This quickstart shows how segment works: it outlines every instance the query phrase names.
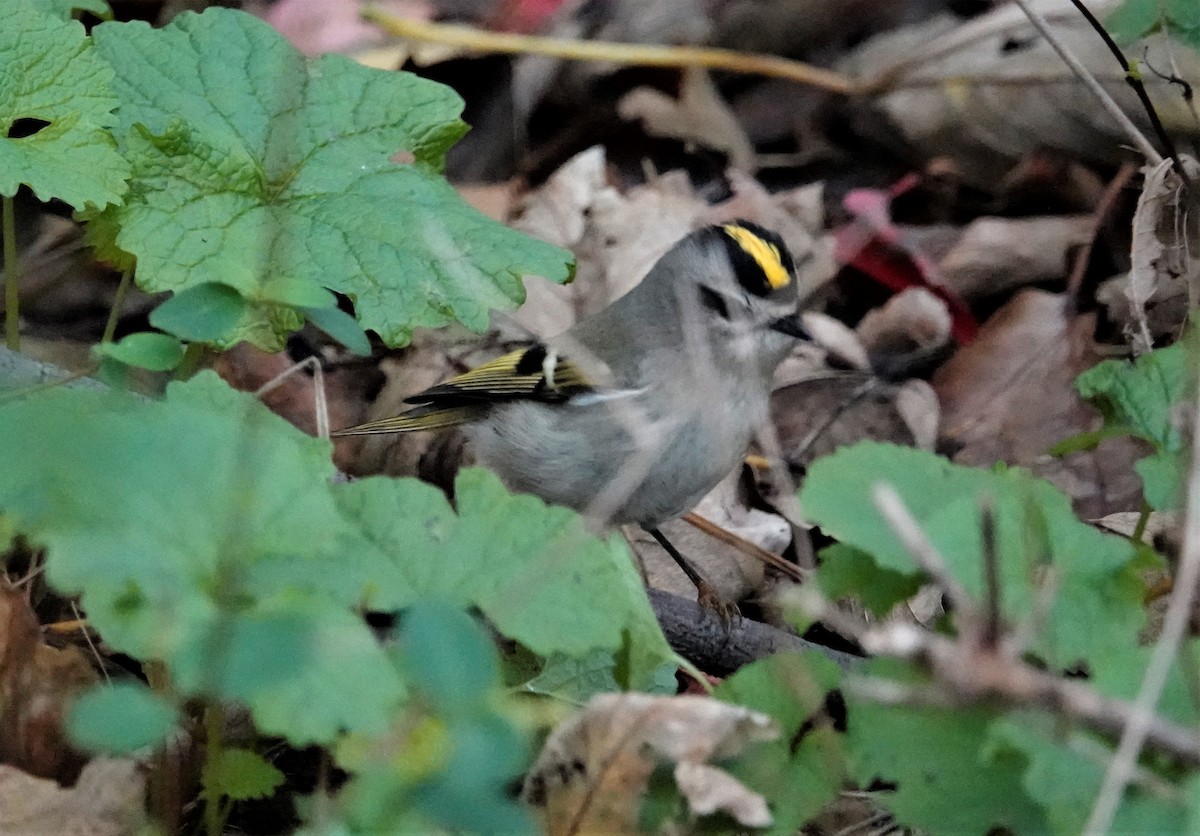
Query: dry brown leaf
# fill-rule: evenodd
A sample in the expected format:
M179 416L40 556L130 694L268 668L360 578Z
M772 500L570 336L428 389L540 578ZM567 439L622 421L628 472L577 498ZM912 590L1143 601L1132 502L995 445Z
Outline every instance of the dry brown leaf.
M72 787L61 787L55 781L31 776L11 766L0 765L0 832L8 836L123 836L140 831L147 824L144 809L145 777L137 762L126 759L96 758L87 764Z
M455 192L470 206L493 220L503 223L507 221L512 212L516 195L517 184L511 181L499 183L454 184Z
M984 324L976 341L958 352L932 379L943 409L943 441L958 448L953 458L958 463L988 467L998 462L1027 466L1068 493L1081 516L1095 517L1140 506L1140 481L1131 465L1144 454L1130 439L1108 438L1094 451L1076 452L1059 459L1046 453L1055 443L1099 427L1102 418L1077 395L1073 379L1101 359L1092 341L1095 314L1071 315L1066 296L1036 291L1022 291Z
M1072 250L1085 244L1092 235L1094 220L1088 216L1050 216L1018 219L986 217L971 222L956 243L941 259L938 266L941 281L962 298L968 300L1001 294L1021 287L1056 280L1061 282L1066 275Z
M762 796L750 790L730 774L710 765L684 761L677 765L675 771L675 781L680 792L688 802L690 810L696 815L702 816L725 811L741 825L749 827L769 827L773 821L767 803Z
M816 458L832 452L839 447L867 439L932 449L935 440L939 417L938 401L928 383L914 379L900 384L885 382L866 374L844 373L811 378L776 390L771 399L772 419L784 459L792 469L804 468Z
M1134 214L1130 272L1124 294L1129 303L1129 320L1125 322L1125 331L1136 355L1153 350L1154 340L1147 315L1147 304L1179 297L1187 300L1187 309L1194 309L1200 300L1200 221L1197 217L1199 206L1174 171L1170 160L1146 170L1146 179ZM1193 182L1200 176L1200 163L1186 155L1181 159Z
M1117 162L1126 157L1127 137L1037 32L1016 4L997 4L994 10L964 22L951 14L895 30L863 43L839 68L865 81L887 79L892 86L875 100L908 141L927 156L949 156L957 161L964 176L985 187L995 186L1019 158L1038 147L1054 148L1085 160ZM1032 0L1058 35L1146 134L1152 134L1148 118L1103 41L1072 5L1058 0ZM1185 144L1200 134L1188 105L1167 79L1145 72L1142 78L1168 131ZM1160 36L1126 46L1126 54L1143 60L1152 67L1169 67L1182 78L1200 77L1200 54ZM1101 21L1117 7L1121 0L1089 0L1088 5Z
M904 354L919 349L930 349L946 345L951 337L951 315L945 301L925 288L911 287L893 296L881 307L871 310L860 321L855 330L868 355Z
M1132 537L1142 516L1141 512L1131 511L1114 513L1089 521L1095 526L1125 537ZM1153 511L1148 514L1143 534L1143 540L1148 541L1157 537L1169 535L1178 531L1181 520L1178 512Z
M648 135L678 139L723 153L731 168L752 173L757 166L753 147L744 130L713 83L708 72L695 66L684 71L678 99L650 87L635 88L620 99L617 104L618 114L627 121L640 120Z
M527 777L521 797L542 811L546 829L550 834L636 833L642 794L658 762L676 763L676 779L685 793L694 814L723 809L745 826L765 826L771 823L763 799L716 768L696 769L692 767L735 755L752 742L776 739L780 731L766 715L705 697L689 696L663 697L634 693L599 695L552 733Z
M40 627L24 596L16 589L0 589L0 763L7 763L31 775L65 781L73 780L83 763L83 755L70 746L63 725L64 714L71 699L98 679L86 657L76 647L54 648L43 643Z

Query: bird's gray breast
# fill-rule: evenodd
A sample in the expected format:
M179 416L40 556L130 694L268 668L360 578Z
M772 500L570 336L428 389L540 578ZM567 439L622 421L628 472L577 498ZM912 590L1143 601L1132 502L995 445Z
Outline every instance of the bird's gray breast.
M736 465L767 413L766 393L758 386L692 381L665 398L663 389L629 390L611 397L586 397L560 405L518 402L496 406L486 419L466 429L480 461L498 473L511 489L535 494L552 503L566 505L614 524L635 523L652 526L686 512Z

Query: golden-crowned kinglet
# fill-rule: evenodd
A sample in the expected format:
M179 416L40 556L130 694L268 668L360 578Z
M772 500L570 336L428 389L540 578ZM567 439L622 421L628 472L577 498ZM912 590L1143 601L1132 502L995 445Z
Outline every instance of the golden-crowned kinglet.
M397 416L334 432L334 436L414 431L461 425L479 459L516 491L533 493L550 502L572 507L605 524L636 523L649 530L680 560L654 527L687 511L738 464L755 432L767 421L772 373L800 338L809 337L801 324L793 261L779 236L749 222L738 221L697 230L676 244L630 292L557 337L505 355L407 399L418 406Z

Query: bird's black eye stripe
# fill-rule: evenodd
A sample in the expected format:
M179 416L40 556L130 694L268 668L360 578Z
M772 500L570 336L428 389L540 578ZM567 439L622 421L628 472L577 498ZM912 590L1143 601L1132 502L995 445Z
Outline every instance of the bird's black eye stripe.
M702 284L699 289L701 304L706 308L714 312L722 318L729 319L730 314L725 297L721 294Z
M543 345L537 344L525 351L519 359L514 370L517 375L529 375L542 371L543 365L547 355L547 348Z

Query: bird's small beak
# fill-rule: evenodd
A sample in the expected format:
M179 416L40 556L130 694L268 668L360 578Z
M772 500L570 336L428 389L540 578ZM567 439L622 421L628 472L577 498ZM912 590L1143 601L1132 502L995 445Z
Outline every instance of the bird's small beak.
M772 322L769 327L773 330L800 339L811 342L813 339L812 335L802 322L800 312L780 318Z

